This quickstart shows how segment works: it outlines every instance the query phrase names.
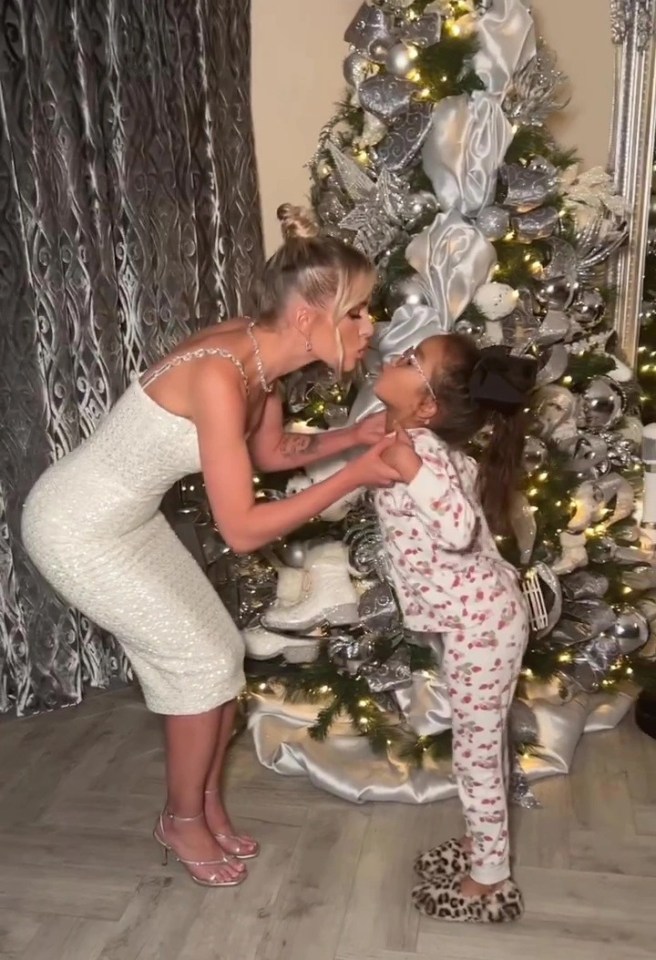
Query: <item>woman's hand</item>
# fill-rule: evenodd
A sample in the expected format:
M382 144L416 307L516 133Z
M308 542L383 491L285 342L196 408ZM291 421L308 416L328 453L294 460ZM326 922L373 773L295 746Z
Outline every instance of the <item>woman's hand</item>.
M384 411L369 416L364 419L352 427L353 446L371 446L379 442L385 435L387 413Z
M422 465L422 461L415 451L411 438L404 428L397 426L393 444L384 450L383 457L386 464L398 472L400 479L408 485L414 478Z
M347 465L343 470L350 471L356 485L377 488L391 486L402 478L394 466L386 462L386 454L397 442L396 437L392 435L386 437L371 446L369 450Z

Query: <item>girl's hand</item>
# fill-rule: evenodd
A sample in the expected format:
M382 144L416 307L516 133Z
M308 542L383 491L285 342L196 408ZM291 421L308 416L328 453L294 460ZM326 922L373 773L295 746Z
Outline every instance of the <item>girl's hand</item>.
M396 432L392 437L394 444L384 451L383 458L388 465L397 471L402 481L408 485L414 479L423 462L416 453L410 436L404 428L397 426Z
M356 487L363 486L376 488L383 487L390 487L401 479L400 475L396 468L386 461L386 453L397 443L396 438L394 435L385 437L376 443L365 453L353 461L344 469L350 471Z
M370 446L375 444L385 437L386 417L385 411L368 416L353 427L353 434L354 446Z

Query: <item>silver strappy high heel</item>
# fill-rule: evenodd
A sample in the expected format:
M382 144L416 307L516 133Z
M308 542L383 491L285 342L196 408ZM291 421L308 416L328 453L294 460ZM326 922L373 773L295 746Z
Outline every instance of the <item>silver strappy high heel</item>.
M218 874L210 873L209 877L202 877L194 872L194 867L217 866L229 866L233 859L227 855L215 860L195 861L182 858L171 844L166 840L164 824L164 818L174 821L190 823L201 819L204 814L189 818L180 817L164 810L160 815L158 824L153 833L153 837L163 851L163 865L167 866L169 853L173 854L175 860L184 866L193 881L200 885L210 887L232 887L240 885L246 878L247 874L245 869L236 877L232 879L221 878Z

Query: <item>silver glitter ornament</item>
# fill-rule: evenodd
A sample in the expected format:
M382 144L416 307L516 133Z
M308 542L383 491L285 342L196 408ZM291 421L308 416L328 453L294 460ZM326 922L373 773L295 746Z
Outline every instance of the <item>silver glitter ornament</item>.
M510 229L510 216L508 212L501 207L493 205L484 208L478 215L476 219L476 224L486 238L490 240L496 240L500 239L508 233Z
M504 101L504 111L511 122L518 126L542 126L549 116L563 109L569 101L567 89L567 76L557 69L554 55L547 47L542 46L531 60L514 75L511 88L507 91Z
M617 424L622 417L625 409L625 397L618 383L607 377L599 377L592 380L583 392L583 418L587 428L600 430L610 428Z
M570 315L585 331L593 330L603 322L606 310L606 303L601 293L595 289L586 289L579 291L576 299L569 309Z
M402 42L398 42L391 47L387 55L386 64L386 68L389 73L400 78L404 78L413 69L413 65L418 55L417 48L409 44Z
M591 220L586 226L577 232L576 239L577 274L579 281L585 284L593 284L598 273L599 266L607 261L626 241L628 237L628 225L625 221L616 226L616 220L609 221L603 214Z
M406 181L383 167L376 181L355 162L331 143L329 148L339 180L355 206L339 223L340 229L355 234L352 243L373 260L391 245L412 215L409 187Z

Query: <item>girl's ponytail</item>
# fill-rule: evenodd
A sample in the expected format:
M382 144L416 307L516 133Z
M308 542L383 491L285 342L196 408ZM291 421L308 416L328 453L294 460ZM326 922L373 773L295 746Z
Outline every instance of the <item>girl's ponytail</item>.
M526 415L521 407L514 412L507 414L494 409L488 420L492 427L491 435L479 460L478 485L478 492L483 510L491 531L495 534L505 536L511 531L510 516L512 501L518 487L521 468L526 426Z
M510 532L510 513L512 500L518 485L527 423L525 410L528 394L535 386L537 363L532 357L513 357L505 347L495 346L481 351L480 359L473 369L469 384L470 395L473 401L482 405L487 412L486 420L492 427L492 433L479 462L478 490L484 512L490 528L494 533L504 535Z

